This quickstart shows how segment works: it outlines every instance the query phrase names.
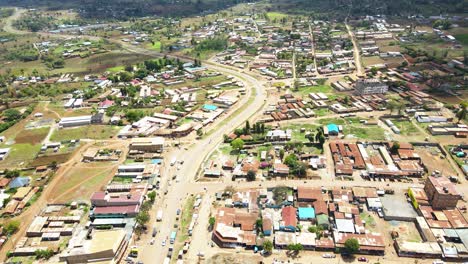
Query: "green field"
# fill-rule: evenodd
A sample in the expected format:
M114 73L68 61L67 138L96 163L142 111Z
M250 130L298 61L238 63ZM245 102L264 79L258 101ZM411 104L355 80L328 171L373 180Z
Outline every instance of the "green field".
M11 148L9 153L7 157L4 161L0 161L0 167L8 166L19 166L17 167L24 165L21 163L27 163L33 160L40 151L41 145L39 144L35 145L27 144L15 144L11 146L5 145L1 145L0 148Z
M278 12L270 12L266 13L267 18L270 20L279 20L288 16L288 15Z
M116 134L120 128L115 126L97 125L90 125L88 126L84 126L76 128L66 128L55 131L51 137L51 141L61 142L62 141L67 141L77 139L94 139L98 140L107 139L116 135Z
M458 34L454 36L462 45L467 46L468 46L468 34Z
M400 131L402 135L411 135L418 134L419 132L418 128L411 122L410 121L402 120L393 120L395 119L391 120Z
M156 43L155 41L153 45L152 43L149 47L152 49L156 51L161 51L161 47L162 45L160 41L156 41Z
M310 93L331 93L332 91L332 90L331 86L327 85L318 85L316 86L312 86L300 87L298 92L297 93L303 96L307 96Z
M364 127L355 125L345 125L343 129L345 131L343 131L345 135L354 135L354 137L362 139L375 140L384 140L385 136L384 129L380 127L376 126L368 126Z
M119 71L124 71L125 67L123 66L117 66L109 68L105 71L108 71L112 73L121 72Z

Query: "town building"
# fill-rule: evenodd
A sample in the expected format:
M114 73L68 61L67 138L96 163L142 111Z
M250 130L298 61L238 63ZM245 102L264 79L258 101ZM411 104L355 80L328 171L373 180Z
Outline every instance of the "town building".
M355 89L357 94L361 95L374 94L379 94L386 93L388 90L388 85L382 82L377 79L358 79L356 82Z
M458 201L462 199L461 195L455 188L454 184L447 178L442 176L440 177L429 176L424 185L424 190L430 203L434 209L452 209L456 207Z

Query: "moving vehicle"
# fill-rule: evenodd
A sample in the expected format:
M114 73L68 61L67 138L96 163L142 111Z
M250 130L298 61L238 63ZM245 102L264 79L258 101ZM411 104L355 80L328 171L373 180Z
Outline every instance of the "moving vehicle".
M156 221L162 221L163 214L163 210L161 209L159 210L158 210L156 218Z
M328 254L323 254L322 257L325 258L336 258L336 255L334 254L326 253Z
M163 240L162 243L163 248L166 244L166 240Z
M176 164L177 160L177 158L175 157L171 159L170 166L174 166Z
M152 233L152 237L155 237L157 233L156 227L153 227Z
M138 255L138 248L135 246L133 246L130 250L130 254L128 254L132 257L137 257Z
M177 232L178 231L172 231L170 237L170 244L174 244L176 238Z

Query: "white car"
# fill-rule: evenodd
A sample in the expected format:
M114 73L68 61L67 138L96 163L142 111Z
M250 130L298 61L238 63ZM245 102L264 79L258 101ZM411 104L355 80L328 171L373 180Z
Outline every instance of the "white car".
M322 257L325 258L334 258L337 256L334 254L330 254L326 253L328 254L323 254Z
M166 241L164 239L162 242L162 243L163 248L166 244Z

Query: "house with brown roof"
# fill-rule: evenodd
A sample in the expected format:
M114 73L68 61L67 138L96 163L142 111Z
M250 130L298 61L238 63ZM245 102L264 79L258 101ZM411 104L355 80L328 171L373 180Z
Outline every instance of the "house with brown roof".
M317 188L307 187L298 187L297 190L297 201L300 202L313 202L321 200L323 200L323 195L321 189Z
M212 239L218 246L223 247L232 248L240 246L245 247L252 247L256 245L257 236L254 232L256 221L258 218L258 213L250 213L246 211L238 210L240 209L221 207L223 208L219 208L215 216L216 220L212 235Z
M282 208L281 214L282 218L280 229L281 230L285 231L294 232L296 231L297 223L298 223L297 216L297 210L295 207L289 206L285 206L287 207Z

